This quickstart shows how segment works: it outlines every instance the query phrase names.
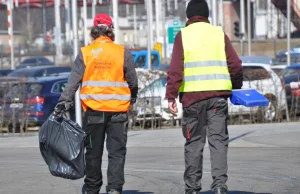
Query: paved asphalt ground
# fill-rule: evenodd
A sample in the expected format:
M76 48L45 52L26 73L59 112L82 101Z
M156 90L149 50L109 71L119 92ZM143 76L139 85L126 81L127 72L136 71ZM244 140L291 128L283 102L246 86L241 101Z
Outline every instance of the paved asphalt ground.
M228 194L267 194L271 193L286 194L300 194L300 123L283 123L279 124L229 126L230 137L229 160L229 174L228 186L230 190ZM184 194L183 174L184 168L183 147L184 141L180 128L175 129L140 131L135 131L129 132L128 147L128 152L125 171L126 181L123 194L150 194L154 193L163 194ZM80 194L80 192L83 180L72 181L54 177L49 174L47 167L39 153L37 136L33 135L22 137L9 137L0 135L0 194ZM203 186L202 194L209 194L211 181L209 153L206 146L204 157L204 175L202 180ZM104 153L103 173L106 174L107 158L107 153ZM105 193L104 185L100 192ZM104 184L107 182L105 176Z

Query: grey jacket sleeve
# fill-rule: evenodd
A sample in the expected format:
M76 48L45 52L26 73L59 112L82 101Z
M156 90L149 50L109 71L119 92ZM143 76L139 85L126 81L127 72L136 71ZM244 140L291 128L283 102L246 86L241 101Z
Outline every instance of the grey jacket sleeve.
M127 82L129 86L131 93L131 98L137 98L138 90L138 81L136 72L134 63L133 58L129 50L125 49L124 58L124 71L125 79Z
M85 70L85 66L83 58L82 52L80 51L76 58L72 67L71 73L69 77L68 82L58 102L58 104L64 104L67 109L69 108L73 101L74 97L74 96L80 85L82 81L84 74Z

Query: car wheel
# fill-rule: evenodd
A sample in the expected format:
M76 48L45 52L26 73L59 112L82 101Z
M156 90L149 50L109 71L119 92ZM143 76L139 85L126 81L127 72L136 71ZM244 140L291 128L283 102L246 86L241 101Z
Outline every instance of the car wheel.
M257 118L258 122L272 122L276 120L277 116L277 102L275 98L273 97L267 97L269 101L269 105L265 107L260 107L258 110Z

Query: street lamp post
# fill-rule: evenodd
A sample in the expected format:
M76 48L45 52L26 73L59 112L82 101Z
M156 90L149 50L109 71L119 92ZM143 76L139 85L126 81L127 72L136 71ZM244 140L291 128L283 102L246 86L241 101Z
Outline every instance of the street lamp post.
M77 56L79 51L78 44L78 27L77 10L77 0L72 0L72 14L73 32L73 55L74 61ZM81 127L82 125L82 116L80 98L80 86L79 88L76 92L75 97L75 109L76 121Z
M147 16L148 32L148 39L147 44L148 58L147 56L148 60L147 60L148 62L148 69L151 69L151 49L153 37L152 26L153 21L152 4L152 0L147 0Z
M119 32L118 17L119 17L118 14L118 0L113 0L113 21L114 25L115 41L117 43L119 43Z

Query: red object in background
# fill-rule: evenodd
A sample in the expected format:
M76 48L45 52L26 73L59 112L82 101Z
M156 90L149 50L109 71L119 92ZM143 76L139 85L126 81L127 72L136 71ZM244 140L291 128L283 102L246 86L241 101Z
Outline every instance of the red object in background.
M296 89L291 91L292 96L297 97L297 96L300 97L300 89Z
M47 35L46 37L46 41L49 42L51 42L52 39L50 35Z
M42 97L33 97L35 98L30 98L26 100L26 103L35 104L44 104L44 98Z

